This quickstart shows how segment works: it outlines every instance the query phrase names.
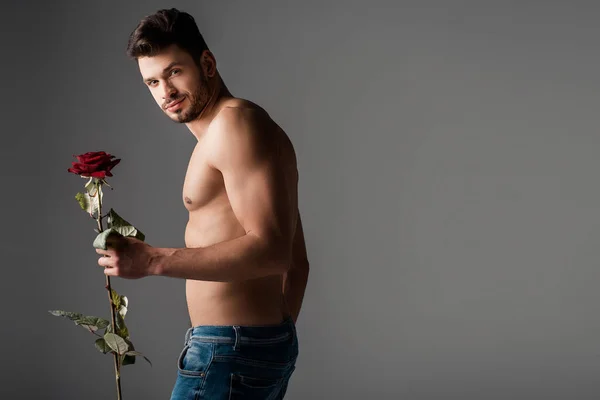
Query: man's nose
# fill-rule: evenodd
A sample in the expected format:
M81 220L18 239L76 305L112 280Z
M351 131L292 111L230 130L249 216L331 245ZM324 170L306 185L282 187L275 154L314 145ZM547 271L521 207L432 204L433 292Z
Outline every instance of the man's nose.
M163 94L162 98L165 100L169 100L176 92L176 89L172 85L166 84L163 87Z

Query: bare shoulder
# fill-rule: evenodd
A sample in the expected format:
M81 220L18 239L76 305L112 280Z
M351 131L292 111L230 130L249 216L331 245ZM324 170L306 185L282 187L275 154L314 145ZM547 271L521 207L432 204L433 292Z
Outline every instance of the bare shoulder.
M250 101L236 98L229 100L214 118L209 127L209 131L214 135L222 135L225 131L240 134L246 133L255 134L266 134L277 129L277 125L272 119L265 109Z
M217 157L227 157L227 154L240 156L241 154L236 152L236 148L245 153L251 153L256 157L260 158L283 152L291 155L295 159L294 149L288 136L283 130L270 116L265 109L247 100L239 99L231 99L219 112L214 118L209 127L207 133L208 144L210 147L213 161L218 162Z

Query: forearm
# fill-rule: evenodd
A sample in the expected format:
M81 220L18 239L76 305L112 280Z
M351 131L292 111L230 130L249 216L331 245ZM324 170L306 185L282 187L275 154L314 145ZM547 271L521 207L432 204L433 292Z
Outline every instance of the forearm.
M283 292L284 297L294 323L297 321L302 304L309 273L309 268L307 264L305 267L300 268L297 266L293 267L284 275Z
M151 274L156 275L195 280L228 282L233 281L240 281L283 273L286 267L285 258L277 246L270 244L254 235L247 234L235 239L218 243L207 247L189 248L155 248L156 253L151 262Z

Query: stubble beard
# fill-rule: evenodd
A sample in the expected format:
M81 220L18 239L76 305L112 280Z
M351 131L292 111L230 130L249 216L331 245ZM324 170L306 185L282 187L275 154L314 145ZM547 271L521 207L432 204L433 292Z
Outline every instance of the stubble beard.
M191 104L186 109L182 108L176 111L176 116L171 118L174 122L181 123L188 123L198 118L207 105L209 97L208 92L208 80L203 76L201 76L200 83L193 92L186 96Z

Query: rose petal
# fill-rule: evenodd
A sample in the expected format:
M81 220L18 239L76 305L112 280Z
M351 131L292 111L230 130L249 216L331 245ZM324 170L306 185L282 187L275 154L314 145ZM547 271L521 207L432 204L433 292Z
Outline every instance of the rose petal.
M105 171L96 171L91 173L91 176L97 178L101 178L101 179L105 178L106 174Z
M113 176L110 170L119 163L122 159L113 159L116 157L103 151L99 151L97 152L89 152L82 154L73 156L77 158L78 162L72 162L72 167L67 170L69 172L88 177L94 177L102 179L108 176Z
M121 160L122 159L118 159L111 161L111 162L107 167L107 171L109 171L117 165Z
M104 151L101 151L97 152L88 152L77 156L79 162L84 163L88 163L90 159L93 159L99 157L106 157L107 155Z

